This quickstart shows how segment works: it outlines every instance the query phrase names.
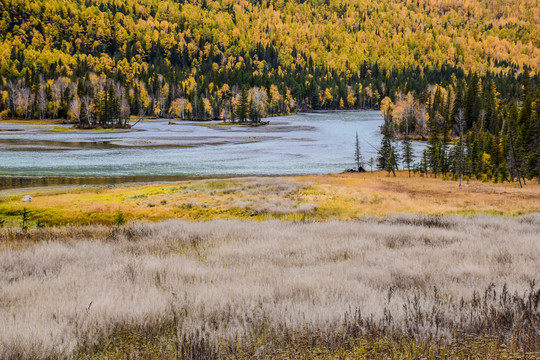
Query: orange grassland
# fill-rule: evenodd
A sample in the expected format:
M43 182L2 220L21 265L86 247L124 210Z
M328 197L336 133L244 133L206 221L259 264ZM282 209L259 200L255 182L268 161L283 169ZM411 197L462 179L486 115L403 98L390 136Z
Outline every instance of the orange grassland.
M540 186L534 178L522 190L517 183L497 183L474 181L464 181L460 189L456 181L430 177L408 176L407 172L398 172L397 177L388 176L384 171L360 174L342 174L277 177L262 177L185 181L172 183L127 185L108 188L102 186L90 187L70 187L50 189L25 189L0 192L0 219L4 219L4 224L16 226L20 220L23 208L27 208L31 215L31 221L45 225L88 224L96 223L111 224L117 221L120 211L125 220L138 220L159 221L171 218L201 221L215 219L238 219L263 220L274 218L289 220L312 220L323 221L337 219L344 220L361 218L367 216L383 216L401 213L420 213L433 215L454 214L472 215L485 213L511 216L540 211ZM28 194L35 199L31 202L22 202L21 197Z
M484 213L506 215L516 215L540 211L540 186L535 179L520 189L518 183L495 183L472 180L463 182L460 189L458 182L439 178L414 176L409 177L407 172L398 172L396 177L390 176L383 172L360 174L312 175L292 179L313 183L312 188L304 193L306 201L320 203L319 212L326 212L328 217L336 217L342 219L356 218L365 214L386 215L401 213L421 213L434 215L451 214L467 214Z

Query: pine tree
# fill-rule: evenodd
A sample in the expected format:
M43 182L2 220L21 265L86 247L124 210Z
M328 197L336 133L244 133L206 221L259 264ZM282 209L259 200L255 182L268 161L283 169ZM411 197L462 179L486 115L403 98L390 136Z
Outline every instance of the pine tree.
M477 75L475 72L469 82L465 100L465 113L466 129L468 130L472 128L473 124L477 122L479 114L480 109L479 98L479 80Z
M403 163L407 165L406 166L408 171L409 177L411 176L411 165L414 161L414 152L412 146L411 140L408 138L403 138L402 143L402 153Z
M386 167L385 169L388 173L392 172L394 177L396 176L395 170L397 169L397 157L394 148L391 148L388 160L386 163Z
M515 137L515 133L514 128L517 121L517 107L515 103L513 103L510 108L510 112L508 118L508 126L507 128L510 145L510 154L509 154L511 166L513 171L511 174L511 176L516 173L520 187L523 188L521 178L522 178L521 171L521 167L522 163L520 157L516 150Z
M460 188L462 184L462 178L464 170L464 138L463 140L465 122L464 115L464 110L462 109L457 110L455 119L458 126L459 139L457 152L458 160L459 185Z
M530 76L528 67L525 67L523 71L522 78L522 98L525 99L528 97L530 88L529 89L530 80Z
M497 100L497 91L496 86L493 80L490 80L486 87L486 91L484 95L485 109L485 122L484 127L493 134L497 132L499 126L497 120L498 120L497 107L498 107Z
M536 175L538 178L538 182L540 185L540 88L538 88L535 95L535 100L533 118L531 122L533 126L533 131L535 135L535 145L533 151L536 157L537 167L536 171Z
M79 124L80 126L84 126L88 125L88 118L87 105L85 101L83 100L81 103L80 107Z
M460 125L460 120L464 120L465 92L466 84L464 80L456 80L456 85L455 97L453 105L452 112L451 116L453 121L452 125L452 129L455 134L459 133Z
M244 122L247 120L248 116L249 106L248 91L246 87L243 87L241 91L239 101L236 107L235 111L235 115L239 120L240 122Z
M392 150L392 144L390 130L387 126L383 131L383 136L381 140L381 146L378 152L377 167L381 170L385 170L388 168L388 164Z

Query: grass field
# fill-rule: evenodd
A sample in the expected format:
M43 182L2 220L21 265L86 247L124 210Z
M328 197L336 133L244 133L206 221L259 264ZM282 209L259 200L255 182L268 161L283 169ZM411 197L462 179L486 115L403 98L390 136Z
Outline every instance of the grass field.
M413 359L471 359L540 358L540 185L531 183L521 190L517 184L496 184L471 181L458 188L456 182L432 178L412 177L401 171L396 178L381 173L240 178L185 181L175 183L4 190L0 195L0 359L76 358L81 359ZM32 202L20 201L28 193L34 198ZM21 223L25 208L28 214L24 228Z
M160 223L131 223L122 227L92 226L21 230L17 228L0 229L0 239L19 245L0 251L0 359L88 358L278 359L439 358L464 359L532 358L540 355L540 289L534 282L540 273L540 218L537 214L511 218L484 216L470 218L461 216L433 217L422 215L405 215L359 221L306 223L275 220L260 222L225 221L191 222L172 220Z
M49 190L24 190L5 192L0 195L0 216L7 224L18 225L24 207L31 211L33 221L46 225L62 225L113 224L120 211L127 220L139 220L159 221L172 218L198 221L216 219L264 220L271 219L293 220L306 219L323 221L359 219L368 215L383 216L402 213L419 213L436 215L451 214L462 214L469 215L481 213L504 215L517 215L540 211L540 185L531 182L521 190L516 183L495 184L472 181L458 188L457 182L431 178L415 177L409 178L405 172L400 172L396 178L387 176L384 172L361 174L317 175L290 177L267 177L190 181L167 184L155 184L113 187L96 187L60 188ZM34 201L27 203L21 202L21 197L27 194L33 195Z

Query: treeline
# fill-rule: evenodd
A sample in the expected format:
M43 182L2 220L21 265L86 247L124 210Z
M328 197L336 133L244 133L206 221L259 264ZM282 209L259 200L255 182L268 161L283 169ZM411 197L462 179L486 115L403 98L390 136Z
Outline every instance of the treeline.
M395 103L389 98L383 99L382 111L385 121L378 166L389 171L396 170L401 159L405 167L419 172L458 179L471 177L498 182L518 180L521 186L528 180L539 176L540 170L540 84L537 74L533 78L526 69L521 78L521 90L518 97L508 99L502 98L496 83L491 79L480 79L475 73L468 79L459 80L454 77L452 83L445 87L435 85L425 101L420 100L411 93L398 95ZM427 146L420 159L412 159L412 153L403 150L410 147L410 138L423 138L427 140ZM400 145L391 142L392 140L402 138Z
M434 83L449 86L459 79L460 83L468 81L468 76L458 68L444 66L437 70L427 70L420 68L387 71L383 71L376 65L363 64L359 73L353 76L332 72L331 76L322 76L323 70L318 68L308 68L296 71L291 75L283 74L264 81L251 77L248 81L230 85L221 81L204 83L213 73L198 77L191 76L173 83L168 82L161 74L150 74L143 80L121 81L86 69L75 71L85 76L62 76L46 80L46 73L38 72L33 65L22 70L23 77L0 76L0 117L5 118L40 118L69 119L84 126L125 123L130 116L142 117L147 116L188 119L238 119L237 113L243 89L247 89L248 101L251 105L247 113L255 113L259 117L309 110L356 109L383 109L391 99L406 110L395 110L397 118L399 111L410 111L413 93L416 101L425 102L430 98ZM486 74L481 79L501 89L500 97L507 99L519 96L521 76L512 71L507 75ZM407 114L409 121L400 123L408 133L425 133L425 125L409 129L407 124L415 125L411 120L413 115ZM313 79L310 83L301 78Z
M314 109L378 109L385 96L396 101L396 94L412 92L421 102L431 94L430 85L450 86L452 73L459 80L468 80L468 74L477 71L494 82L504 99L518 97L523 68L537 66L540 56L538 52L540 33L536 21L534 2L514 0L503 4L471 0L449 0L443 4L426 0L404 1L392 0L372 1L318 0L298 1L276 0L269 1L223 0L178 1L138 0L73 0L54 2L42 0L5 0L0 3L0 115L5 118L65 118L87 125L124 123L129 116L179 117L185 119L236 119L243 90L248 94L249 113L257 117Z

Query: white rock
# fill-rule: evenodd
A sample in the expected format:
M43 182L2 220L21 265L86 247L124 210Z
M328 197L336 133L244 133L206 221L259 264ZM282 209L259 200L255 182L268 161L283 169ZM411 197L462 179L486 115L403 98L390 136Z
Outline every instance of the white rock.
M34 199L29 195L27 195L23 197L22 200L24 202L30 202Z

